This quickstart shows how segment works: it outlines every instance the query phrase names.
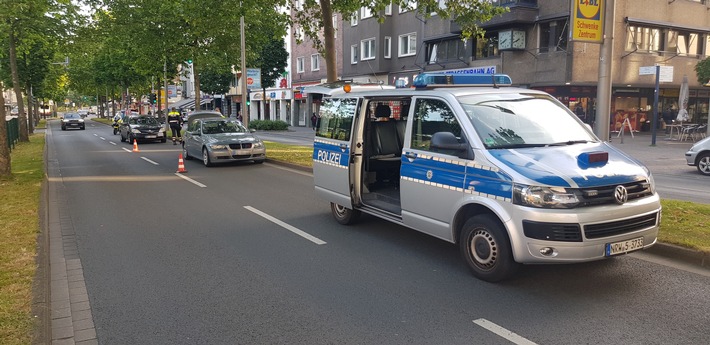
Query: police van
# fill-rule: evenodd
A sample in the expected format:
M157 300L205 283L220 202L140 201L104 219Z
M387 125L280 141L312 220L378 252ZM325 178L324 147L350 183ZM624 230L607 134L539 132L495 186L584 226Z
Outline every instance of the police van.
M384 89L364 92L343 90L324 95L319 109L320 121L314 141L313 170L316 195L330 202L333 216L340 224L349 224L365 213L405 226L458 245L465 262L477 278L493 282L511 277L522 263L571 263L597 260L650 247L656 242L661 215L661 206L651 173L643 164L601 140L563 104L544 92L513 87L507 75L458 75L422 74L415 78L413 89Z

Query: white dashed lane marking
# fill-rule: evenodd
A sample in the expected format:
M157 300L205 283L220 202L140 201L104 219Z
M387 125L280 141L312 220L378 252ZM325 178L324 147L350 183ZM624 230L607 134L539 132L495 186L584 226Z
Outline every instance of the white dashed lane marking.
M316 237L309 234L291 225L284 222L261 211L250 206L244 206L244 208L272 222L300 236L316 244L321 245L326 244L326 242L321 240Z
M473 320L474 323L480 326L497 335L506 339L515 344L520 345L537 345L537 344L523 337L500 326L492 322L482 318L481 319Z

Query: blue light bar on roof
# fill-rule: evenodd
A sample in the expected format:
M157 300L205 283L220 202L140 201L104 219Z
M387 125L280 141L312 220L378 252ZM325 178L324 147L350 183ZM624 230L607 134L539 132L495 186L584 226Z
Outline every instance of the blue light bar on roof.
M508 86L512 85L512 80L508 75L502 74L432 74L424 73L416 76L413 83L416 88L439 87L450 87L455 86L459 87L472 86Z

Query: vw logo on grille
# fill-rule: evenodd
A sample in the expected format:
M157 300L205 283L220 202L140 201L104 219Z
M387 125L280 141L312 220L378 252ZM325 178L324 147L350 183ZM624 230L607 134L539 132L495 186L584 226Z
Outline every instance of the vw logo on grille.
M628 201L628 192L627 190L624 186L620 185L615 188L614 194L614 198L617 204L621 205Z

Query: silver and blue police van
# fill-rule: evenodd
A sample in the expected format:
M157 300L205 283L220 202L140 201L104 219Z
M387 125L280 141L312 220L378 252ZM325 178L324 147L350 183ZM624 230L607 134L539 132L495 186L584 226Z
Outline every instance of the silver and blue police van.
M565 106L548 94L540 91L511 87L512 83L507 75L452 75L422 74L416 77L413 89L385 89L361 92L334 92L324 97L320 105L320 123L314 140L313 169L316 195L330 202L333 217L341 224L349 224L365 213L405 226L458 245L465 261L476 278L493 282L511 277L522 264L543 263L572 263L596 260L647 248L656 243L661 214L661 206L651 173L642 163L601 140Z

